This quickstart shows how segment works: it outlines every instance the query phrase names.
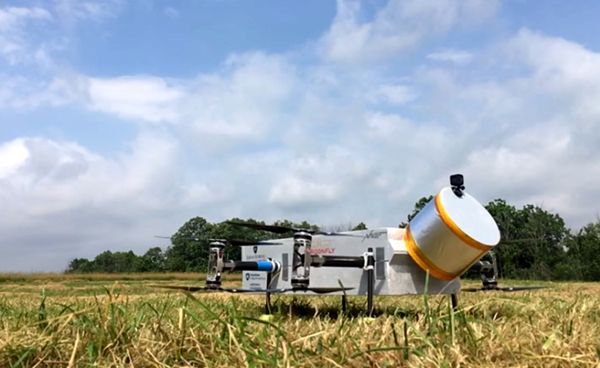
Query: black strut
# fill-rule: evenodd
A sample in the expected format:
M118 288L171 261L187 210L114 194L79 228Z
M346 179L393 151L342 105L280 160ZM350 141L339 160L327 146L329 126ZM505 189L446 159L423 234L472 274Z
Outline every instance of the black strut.
M373 248L368 248L367 253L367 269L366 267L367 273L367 313L368 317L372 317L374 307L373 304L374 280L374 268L375 260L373 254Z
M265 296L265 314L270 315L271 313L271 293L266 291ZM267 285L267 289L270 289L271 285L272 275L271 271L267 273L267 278L266 283Z

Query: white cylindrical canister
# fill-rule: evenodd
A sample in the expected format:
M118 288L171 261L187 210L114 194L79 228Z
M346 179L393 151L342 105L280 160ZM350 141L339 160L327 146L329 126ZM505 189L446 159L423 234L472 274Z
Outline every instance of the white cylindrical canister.
M423 270L427 271L434 277L444 280L452 280L462 274L500 241L500 233L497 225L487 210L475 199L466 192L460 197L455 194L449 186L439 192L410 222L405 232L404 241L408 252L412 258Z

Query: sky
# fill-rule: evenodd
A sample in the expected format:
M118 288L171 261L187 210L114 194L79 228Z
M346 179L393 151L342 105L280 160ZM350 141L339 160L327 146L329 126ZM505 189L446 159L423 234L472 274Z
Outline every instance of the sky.
M369 227L398 226L420 198L438 192L455 172L464 174L467 191L484 204L499 197L518 207L531 203L562 216L573 231L600 218L600 29L600 1L451 0L279 1L202 0L192 1L107 0L39 1L0 1L0 272L63 271L74 257L92 258L104 250L144 253L149 247L169 245L153 235L171 235L191 217L200 216L213 223L236 217L274 221L279 219L304 220L330 228L365 222Z

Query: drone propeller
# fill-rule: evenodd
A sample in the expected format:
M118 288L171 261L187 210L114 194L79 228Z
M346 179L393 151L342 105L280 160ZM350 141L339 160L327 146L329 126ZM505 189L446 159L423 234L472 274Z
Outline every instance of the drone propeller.
M253 223L230 221L226 221L226 223L235 226L239 226L244 227L271 232L274 233L283 234L291 232L304 232L315 235L334 236L355 236L357 235L334 232L326 232L318 230L300 228L278 225L268 225Z
M188 240L196 241L200 241L200 238L196 237L183 237L183 239ZM173 237L165 236L154 235L155 238L166 239L167 239L171 240L172 238Z
M216 242L216 241L224 243L228 245L235 246L261 245L279 245L283 244L278 242L264 241L243 240L235 239L208 239L209 242ZM186 240L200 241L200 238L196 237L185 237ZM154 235L156 238L171 239L171 237Z
M491 291L514 292L520 291L535 290L547 288L548 287L542 286L509 286L507 287L482 288L462 288L461 291L466 292L470 292Z
M246 240L232 239L210 239L211 242L216 241L221 241L228 245L237 246L262 245L280 245L284 244L279 242L261 241Z
M334 292L351 290L354 288L328 287L318 287L298 289L290 288L268 289L243 289L231 288L191 286L175 285L149 285L154 287L177 290L180 290L192 292L218 292L241 293L276 293L299 292L303 292L310 291L319 294L333 293Z

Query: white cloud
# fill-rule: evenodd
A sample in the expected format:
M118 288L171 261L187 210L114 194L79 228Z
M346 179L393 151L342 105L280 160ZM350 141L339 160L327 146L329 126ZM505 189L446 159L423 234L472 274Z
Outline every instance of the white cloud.
M136 203L141 206L151 205L162 198L151 199L141 195L147 190L151 192L154 187L166 183L167 179L162 177L175 157L169 143L152 137L141 137L134 145L128 154L116 160L108 160L89 151L76 143L68 142L59 142L41 138L29 138L8 142L5 147L13 148L9 153L17 146L20 158L27 157L12 165L9 175L4 175L2 182L3 189L15 198L28 199L30 203L18 211L23 215L47 215L93 203L111 203L116 204L126 198L130 204Z
M1 257L0 270L44 270L65 268L68 257L93 256L101 249L132 249L144 252L154 233L171 231L189 216L188 194L178 175L181 171L175 163L179 154L178 148L172 140L152 134L142 134L125 153L113 158L102 157L73 142L61 142L40 138L24 138L4 143L0 148L0 154L3 164L0 179L0 200L4 215L0 224L0 231L3 235L2 249L7 252L14 247L26 253L27 257Z
M123 6L121 0L108 0L96 1L74 0L55 0L53 10L61 20L68 23L72 23L84 21L94 21L98 22L116 16Z
M21 7L6 7L4 8L0 8L0 31L6 32L6 30L10 32L22 28L27 21L36 19L47 20L51 20L52 17L48 11L42 8L36 7L29 8Z
M181 119L186 135L192 134L205 148L221 149L239 141L260 141L266 138L274 125L285 126L285 109L296 83L295 70L284 57L259 53L249 53L230 57L222 71L218 73L203 75L190 83L187 94L181 105Z
M481 129L480 139L488 144L469 153L462 170L474 173L473 182L486 196L503 197L520 204L532 203L543 206L563 216L571 226L576 227L595 220L598 210L594 205L600 197L598 177L600 179L600 152L596 149L600 144L598 121L600 111L595 103L600 97L600 54L591 51L576 43L559 38L551 37L524 29L511 38L494 56L503 57L513 72L512 77L478 84L454 85L448 92L447 104L457 106L473 105L477 108L466 115L488 124L489 129Z
M115 16L119 13L123 5L121 0L86 1L72 0L56 0L45 2L36 2L37 6L0 6L0 68L5 63L10 69L10 77L14 80L28 80L27 85L37 85L41 84L39 79L52 80L56 78L56 74L72 69L65 60L69 59L68 49L73 47L73 43L78 34L78 27L93 22L99 23ZM32 77L38 79L31 82Z
M29 42L26 36L26 29L28 24L34 22L47 22L53 19L52 15L45 9L38 7L33 7L29 8L23 7L0 7L0 56L10 65L14 65L22 63L27 63L31 58L30 47Z
M331 183L324 183L314 182L313 178L303 179L292 176L282 177L280 182L275 183L271 190L269 197L269 202L274 205L286 207L303 206L321 206L326 205L339 198L340 189Z
M548 37L523 28L509 44L507 48L512 57L522 62L527 67L531 68L533 74L530 81L541 88L547 93L553 93L571 108L580 118L587 119L600 117L600 107L597 102L600 98L600 54L591 51L576 43L559 38Z
M162 78L142 76L138 77L127 76L107 79L93 78L88 79L89 86L87 90L90 108L103 112L114 114L125 119L140 120L154 123L163 122L173 122L178 119L177 102L183 97L183 93L178 87L170 85Z
M445 0L441 1L435 0L430 1L416 0L405 1L399 0L391 0L381 10L377 11L372 20L368 21L361 21L361 2L337 0L337 14L330 28L321 40L320 49L325 58L336 62L349 63L361 63L367 61L377 61L389 58L396 57L428 37L441 34L460 24L467 24L478 23L492 16L498 7L499 2L476 0L471 1Z
M464 65L468 64L473 60L473 56L470 52L459 50L454 50L448 49L446 50L438 51L427 55L427 58L435 61L446 62L452 63L458 65Z
M191 80L179 80L150 76L123 76L111 78L99 78L72 73L58 73L50 79L34 79L25 77L0 75L0 106L16 109L33 109L47 106L82 105L91 110L109 114L129 122L159 124L167 123L179 125L178 132L186 138L194 138L209 150L220 150L235 143L246 141L260 141L268 135L272 127L287 120L285 109L294 89L298 83L295 69L283 56L258 53L232 55L224 64L221 71L203 75Z
M525 129L497 145L471 153L465 163L463 170L467 172L486 174L472 177L473 185L488 196L507 198L513 203L521 205L530 203L542 206L562 216L572 226L580 226L588 222L594 221L598 210L594 204L599 196L597 179L600 175L599 154L586 145L589 157L583 158L576 153L581 142L563 126L542 125Z
M88 93L87 89L89 85L87 78L73 75L63 76L56 76L49 79L39 79L35 78L0 74L0 108L4 107L19 110L29 110L41 107L52 106L61 106L73 103L83 103L87 98Z
M57 0L52 2L38 2L37 6L24 7L0 6L0 108L4 107L27 110L45 106L59 106L75 102L80 103L87 97L81 82L88 78L77 74L67 62L69 55L66 51L69 47L73 47L73 41L76 37L75 27L90 21L101 21L116 15L121 7L120 1L85 1Z
M29 152L24 145L23 140L19 139L0 145L0 179L4 177L8 176L12 174L26 161L29 156Z
M70 73L65 74L58 74L48 79L39 79L15 76L4 76L0 74L0 107L4 106L16 109L33 109L48 106L59 106L71 104L82 105L91 110L109 114L132 122L165 123L176 123L180 117L178 110L186 91L174 81L169 81L163 78L151 76L124 76L112 78L98 78Z
M0 55L10 66L23 65L51 68L55 68L56 62L54 52L63 49L63 44L68 43L69 37L63 32L61 37L49 37L51 30L65 25L71 28L79 23L92 21L99 22L115 16L122 7L121 0L95 1L63 0L57 0L53 2L42 3L38 6L26 7L5 6L0 8ZM42 25L49 27L40 31Z
M385 84L375 88L373 92L370 94L369 99L375 103L380 102L384 102L393 104L397 105L401 105L415 100L417 96L413 89L408 86L399 84Z

